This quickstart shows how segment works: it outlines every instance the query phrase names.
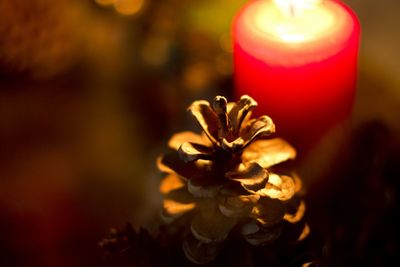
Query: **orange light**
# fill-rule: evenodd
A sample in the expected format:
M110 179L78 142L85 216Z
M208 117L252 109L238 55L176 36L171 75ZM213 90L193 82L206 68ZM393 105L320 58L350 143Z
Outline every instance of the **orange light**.
M115 0L114 6L117 12L123 15L132 15L138 13L142 8L144 4L144 0Z
M111 5L115 3L115 0L95 0L96 3L103 6L107 6Z

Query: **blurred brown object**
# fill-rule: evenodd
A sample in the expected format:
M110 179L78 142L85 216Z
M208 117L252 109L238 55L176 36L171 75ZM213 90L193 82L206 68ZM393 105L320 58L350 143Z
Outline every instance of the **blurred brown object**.
M47 0L31 0L29 1L19 0L13 1L0 1L0 61L4 68L12 70L25 71L37 77L47 77L61 72L68 68L75 62L80 43L80 33L84 5L78 1L59 0L55 1Z

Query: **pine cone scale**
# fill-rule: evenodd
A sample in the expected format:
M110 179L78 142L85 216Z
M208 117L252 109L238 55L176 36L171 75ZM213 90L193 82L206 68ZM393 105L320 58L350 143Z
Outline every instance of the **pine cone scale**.
M244 161L255 161L263 167L268 168L281 163L296 158L296 152L294 148L284 140L280 138L273 138L275 139L262 140L258 140L249 145L243 153L242 157Z
M195 118L205 133L212 143L217 145L219 144L218 139L218 130L222 127L219 120L217 116L210 106L209 102L201 100L199 101L195 101L188 109Z
M185 131L183 132L177 133L172 136L168 142L168 146L172 149L174 150L178 150L181 145L186 142L199 144L203 144L205 146L210 146L211 144L208 138L202 134L197 134L189 131Z

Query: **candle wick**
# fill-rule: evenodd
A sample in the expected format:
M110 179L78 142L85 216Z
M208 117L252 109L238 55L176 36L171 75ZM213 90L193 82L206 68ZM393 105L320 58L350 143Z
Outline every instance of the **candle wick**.
M295 17L295 8L293 4L294 3L290 3L289 8L290 15L291 17Z

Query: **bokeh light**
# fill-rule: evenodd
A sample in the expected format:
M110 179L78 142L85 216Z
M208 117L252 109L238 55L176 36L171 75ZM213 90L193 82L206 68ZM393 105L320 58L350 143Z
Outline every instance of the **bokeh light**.
M114 0L96 0L94 1L100 5L105 6L113 5L116 1Z
M0 266L26 267L83 266L109 267L97 245L111 227L121 227L128 221L135 225L151 226L162 202L158 187L161 176L155 166L156 157L165 147L171 133L190 128L198 130L185 110L194 99L212 99L217 93L233 99L233 65L231 23L235 13L249 0L0 0ZM400 146L400 56L400 41L398 15L400 1L344 0L358 13L363 26L358 96L353 116L353 129L373 119L376 123L362 129L340 152L337 165L331 163L341 144L330 139L323 143L301 170L308 195L306 216L315 219L310 234L321 232L332 239L321 246L340 263L331 266L341 266L344 262L352 266L365 266L372 262L384 267L387 259L399 259L400 249L396 216L399 212L400 186L399 172ZM277 104L284 106L288 104L283 100Z
M115 8L117 12L123 15L133 15L139 12L142 8L145 2L145 0L115 0L114 5Z

